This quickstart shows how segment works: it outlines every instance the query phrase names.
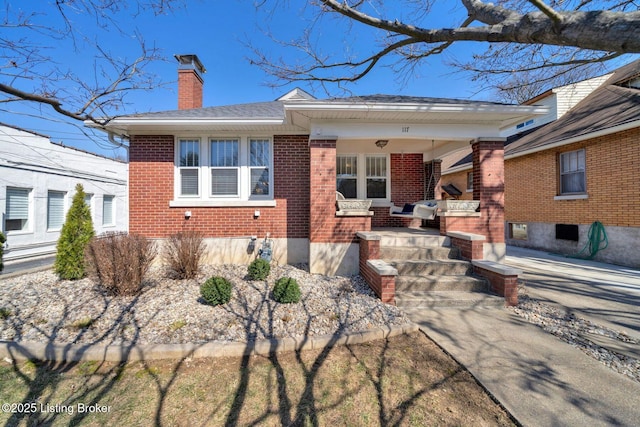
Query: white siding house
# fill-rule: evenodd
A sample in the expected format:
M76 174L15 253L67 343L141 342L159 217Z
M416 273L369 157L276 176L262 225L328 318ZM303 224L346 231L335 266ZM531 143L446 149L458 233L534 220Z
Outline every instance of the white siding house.
M37 257L55 253L56 245L59 235L78 183L83 185L91 211L96 235L108 231L128 231L128 196L127 192L128 164L101 156L51 142L48 137L22 129L0 123L0 202L1 230L8 236L5 246L4 261L10 261Z
M581 101L604 83L612 74L608 74L601 76L585 80L564 86L557 87L547 91L523 104L532 105L545 106L549 108L549 112L544 115L532 118L505 129L501 136L506 137L541 126L541 125L552 122L560 118Z

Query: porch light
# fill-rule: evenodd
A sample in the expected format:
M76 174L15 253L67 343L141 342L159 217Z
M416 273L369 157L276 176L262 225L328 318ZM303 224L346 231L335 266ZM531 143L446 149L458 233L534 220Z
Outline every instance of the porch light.
M381 149L385 147L388 143L390 141L386 140L377 140L375 143L375 145Z

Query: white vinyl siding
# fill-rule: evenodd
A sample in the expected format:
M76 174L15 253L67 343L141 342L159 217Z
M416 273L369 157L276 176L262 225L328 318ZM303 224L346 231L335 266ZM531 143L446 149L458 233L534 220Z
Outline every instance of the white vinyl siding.
M30 226L30 195L31 189L19 188L6 188L6 198L5 231L28 231Z
M65 207L65 193L58 191L48 191L47 204L47 230L53 231L61 229L64 223Z
M102 222L103 226L111 226L115 224L114 219L114 196L110 195L103 195L103 220Z
M575 194L582 194L586 193L585 155L585 150L583 149L574 151L561 153L559 158L560 164L560 195Z

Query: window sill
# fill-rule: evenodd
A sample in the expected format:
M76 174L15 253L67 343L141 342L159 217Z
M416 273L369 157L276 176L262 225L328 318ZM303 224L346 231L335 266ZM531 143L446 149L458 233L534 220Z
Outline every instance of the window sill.
M576 194L574 195L564 195L556 196L555 195L554 200L573 200L588 199L588 194Z
M206 200L171 200L169 203L169 207L182 207L186 208L191 207L276 207L276 200L252 200L238 201Z

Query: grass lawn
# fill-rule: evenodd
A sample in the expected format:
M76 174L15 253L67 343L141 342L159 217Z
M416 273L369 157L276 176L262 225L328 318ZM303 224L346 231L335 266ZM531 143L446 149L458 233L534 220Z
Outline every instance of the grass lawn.
M267 356L139 362L124 364L89 362L66 364L47 362L0 362L0 403L19 403L36 402L34 414L0 412L0 425L85 425L160 426L284 425L355 426L390 425L438 426L443 425L478 426L513 425L508 416L475 382L467 372L420 332L365 344Z

